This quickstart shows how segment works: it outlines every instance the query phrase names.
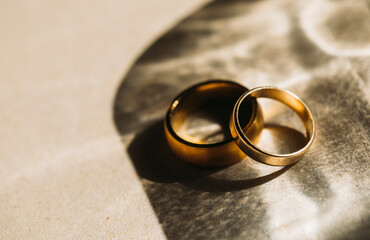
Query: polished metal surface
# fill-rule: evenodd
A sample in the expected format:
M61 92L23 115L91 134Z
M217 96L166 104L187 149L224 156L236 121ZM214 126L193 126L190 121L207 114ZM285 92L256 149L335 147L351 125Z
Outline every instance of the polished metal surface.
M180 93L169 105L164 121L165 134L167 141L173 152L183 160L193 165L205 167L216 167L229 165L237 162L243 159L245 155L235 143L229 131L229 119L235 104L240 96L249 89L235 82L222 80L209 80L191 87ZM241 129L253 129L249 135L252 141L257 141L263 127L263 115L257 113L260 109L256 100L252 98L244 109L244 114L239 120L239 125ZM194 134L190 134L185 130L181 131L187 124L188 119L197 112L209 120L213 121L215 124L205 124L204 129L200 136L194 136ZM211 139L220 134L224 134L223 138L215 141ZM217 124L219 127L219 132L214 132L211 128ZM200 129L199 119L194 125L193 129Z
M370 130L370 27L369 1L310 1L282 0L278 1L215 1L195 12L166 32L143 53L124 78L114 101L114 120L129 155L166 236L170 239L366 239L370 234L370 156L369 152ZM317 134L314 143L301 161L287 167L279 167L262 164L247 157L243 160L226 168L202 169L192 167L177 158L168 146L164 135L163 120L169 102L180 92L192 85L208 79L221 78L236 80L249 88L271 85L294 92L307 104L315 117ZM273 111L264 111L265 124L270 124L269 132L262 131L260 143L269 146L278 152L283 152L298 142L305 141L305 136L296 130L301 122L292 121L295 114L275 107ZM276 130L275 125L287 126Z
M250 157L260 162L277 166L284 166L292 164L300 160L312 144L315 137L315 123L311 112L307 106L296 96L288 91L276 88L277 87L258 87L246 92L240 97L236 103L230 119L230 131L238 146ZM295 111L303 122L306 129L306 137L307 141L303 147L294 152L283 154L277 154L271 153L258 147L250 140L248 135L249 129L247 128L243 128L240 122L241 117L245 114L241 109L242 104L256 98L270 98L284 103Z

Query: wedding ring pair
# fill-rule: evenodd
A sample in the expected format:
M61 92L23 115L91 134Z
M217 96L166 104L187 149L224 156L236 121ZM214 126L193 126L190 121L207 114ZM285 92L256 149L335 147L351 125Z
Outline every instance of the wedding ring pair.
M292 164L300 160L311 145L315 136L315 124L310 110L297 96L288 91L273 87L259 87L249 90L243 86L235 82L224 80L211 80L193 86L180 93L169 105L164 121L165 136L170 147L176 155L185 161L196 166L211 167L224 166L232 164L243 159L246 155L260 162L271 165L284 166ZM259 105L256 98L270 98L282 102L296 112L304 124L306 131L306 144L300 149L292 153L284 154L274 154L257 147L257 141L264 127L264 120L262 110ZM187 118L196 112L206 112L208 111L214 111L213 117L219 118L221 122L228 122L221 131L225 132L225 138L211 143L204 142L200 139L193 139L188 136L184 136L182 129L186 122Z

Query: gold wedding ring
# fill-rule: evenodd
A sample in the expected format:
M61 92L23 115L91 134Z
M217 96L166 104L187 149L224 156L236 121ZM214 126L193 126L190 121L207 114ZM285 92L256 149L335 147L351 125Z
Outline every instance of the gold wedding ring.
M243 94L238 100L233 110L230 120L230 127L231 135L234 137L237 144L249 157L266 164L282 166L293 164L302 158L304 154L310 147L315 137L315 123L310 110L297 96L290 92L273 87L257 87ZM273 154L257 147L249 137L248 132L250 131L244 127L240 122L240 117L245 113L241 108L245 102L252 101L259 97L264 98L270 98L282 102L295 111L303 122L306 130L306 136L307 142L305 146L299 150L295 152L287 154Z
M168 144L175 154L185 161L194 165L206 167L211 167L224 166L232 164L243 159L246 155L240 149L230 134L229 125L230 116L233 110L234 105L242 94L249 90L245 87L235 82L223 80L213 80L204 82L191 87L179 94L169 105L164 121L165 134ZM181 131L183 126L186 125L186 121L193 113L198 112L212 112L211 117L218 119L223 131L227 133L223 139L210 143L201 139L185 135ZM243 105L243 116L238 117L237 125L241 130L248 129L248 141L256 142L263 128L263 119L262 112L256 100L253 98Z

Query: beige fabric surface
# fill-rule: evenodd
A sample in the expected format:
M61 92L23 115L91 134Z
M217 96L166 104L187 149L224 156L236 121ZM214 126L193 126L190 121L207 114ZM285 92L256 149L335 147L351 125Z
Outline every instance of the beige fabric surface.
M151 1L14 1L6 0L0 2L0 177L0 239L162 239L164 235L131 162L128 158L112 119L112 105L118 85L133 61L153 39L206 1L155 0Z

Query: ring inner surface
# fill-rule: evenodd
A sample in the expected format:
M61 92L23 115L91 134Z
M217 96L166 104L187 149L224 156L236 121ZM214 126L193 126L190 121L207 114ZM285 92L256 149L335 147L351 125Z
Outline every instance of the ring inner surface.
M257 98L268 98L273 99L280 102L284 104L294 111L300 118L305 126L306 130L307 139L310 139L311 136L313 131L313 127L312 116L310 116L308 108L300 101L293 96L287 93L288 92L283 92L276 89L265 89L261 91L252 95Z
M246 88L238 84L230 82L217 82L215 83L209 83L192 88L185 92L173 103L170 114L170 125L177 136L184 141L194 144L206 145L213 144L220 144L231 141L232 139L229 129L229 120L234 106L238 99L246 90ZM246 108L243 115L240 119L241 126L246 126L250 120L252 113L252 102L246 103Z
M267 112L264 108L263 110L264 116L267 117L264 128L261 135L261 141L257 144L251 143L266 153L283 156L287 154L291 155L305 147L309 142L313 132L313 126L311 117L307 109L304 104L289 94L275 89L263 89L256 92L252 92L249 96L245 97L240 104L238 118L240 119L244 114L243 106L245 102L249 102L251 98L259 98L258 101L266 99L273 102L275 101L280 102L273 106L278 106L279 109L270 108ZM269 115L275 116L275 119L279 115L284 115L284 112L289 114L291 112L299 117L305 127L306 133L305 135L294 128L282 125L273 124L269 123ZM288 115L289 118L295 117L291 115ZM279 110L283 110L282 114ZM282 105L286 107L281 108Z
M279 156L292 155L306 147L309 143L313 133L313 124L312 117L307 107L300 101L293 96L285 92L275 89L261 89L258 91L253 92L248 96L247 96L240 102L238 118L240 119L244 113L243 106L244 102L249 102L251 98L258 98L261 107L261 100L267 100L275 103L268 110L262 109L265 117L265 127L261 134L261 140L258 144L254 143L249 139L247 134L244 136L251 142L249 143L257 147L263 152ZM294 128L278 124L270 123L270 118L277 120L283 119L290 125L298 120L299 125L303 123L306 133L305 135L294 127Z

